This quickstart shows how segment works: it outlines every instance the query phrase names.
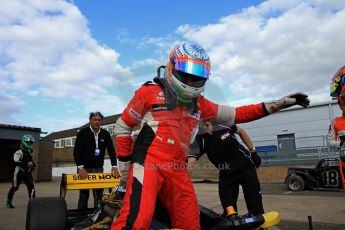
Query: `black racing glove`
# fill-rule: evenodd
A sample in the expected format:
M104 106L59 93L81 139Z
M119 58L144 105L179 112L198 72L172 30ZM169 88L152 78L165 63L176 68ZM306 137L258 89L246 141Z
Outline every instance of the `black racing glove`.
M258 155L256 151L252 151L254 152L251 152L251 158L256 168L259 168L261 164L261 159L259 155Z
M265 102L265 107L268 113L271 114L280 110L283 109L290 107L294 105L299 105L304 107L308 107L310 103L310 101L308 97L309 96L303 93L299 92L297 93L291 94L280 99L275 101Z
M28 170L30 171L34 171L37 164L36 162L32 162L32 164L28 165Z
M342 147L345 141L345 135L341 135L343 136L339 136L340 143L340 147Z
M339 153L340 160L345 163L345 146L342 146Z

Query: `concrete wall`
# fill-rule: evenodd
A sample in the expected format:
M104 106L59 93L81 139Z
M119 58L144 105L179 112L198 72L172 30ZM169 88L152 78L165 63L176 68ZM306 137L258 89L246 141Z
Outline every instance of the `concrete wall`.
M265 181L280 180L284 180L287 175L287 170L289 166L261 166L263 167L259 167L258 172L257 170L258 176L260 181ZM293 166L296 167L296 165Z

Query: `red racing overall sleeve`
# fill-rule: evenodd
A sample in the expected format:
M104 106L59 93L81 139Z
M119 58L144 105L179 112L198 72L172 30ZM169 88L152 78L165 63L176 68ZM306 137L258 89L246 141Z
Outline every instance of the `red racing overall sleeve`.
M115 125L115 130L116 152L117 156L120 161L129 161L133 145L133 141L131 135L134 127L140 124L142 117L145 113L145 104L144 87L140 87L135 93L134 97L130 101L126 108L124 110L121 116L117 121Z
M202 113L203 120L208 121L213 121L221 123L228 126L231 126L235 124L248 122L259 119L268 115L269 115L265 107L265 103L260 103L256 104L237 107L237 108L229 106L216 104L208 100L201 96L199 100L200 107L199 107Z

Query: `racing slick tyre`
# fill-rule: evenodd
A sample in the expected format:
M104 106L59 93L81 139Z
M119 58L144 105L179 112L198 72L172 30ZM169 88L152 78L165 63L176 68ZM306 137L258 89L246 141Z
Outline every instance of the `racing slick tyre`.
M290 175L287 180L287 186L290 191L301 191L303 190L305 186L305 182L304 182L303 178L297 175Z
M33 198L29 201L27 209L26 226L26 230L48 230L46 229L54 230L62 230L66 229L67 211L67 207L64 198L60 197L40 197L38 198Z

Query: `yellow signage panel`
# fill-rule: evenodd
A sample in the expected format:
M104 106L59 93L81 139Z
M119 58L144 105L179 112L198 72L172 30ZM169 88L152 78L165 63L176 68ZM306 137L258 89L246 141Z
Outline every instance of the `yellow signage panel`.
M66 188L68 190L89 189L106 188L113 188L117 186L120 180L120 176L115 177L110 173L88 173L88 177L86 179L82 179L78 174L63 174L62 179L62 186Z

